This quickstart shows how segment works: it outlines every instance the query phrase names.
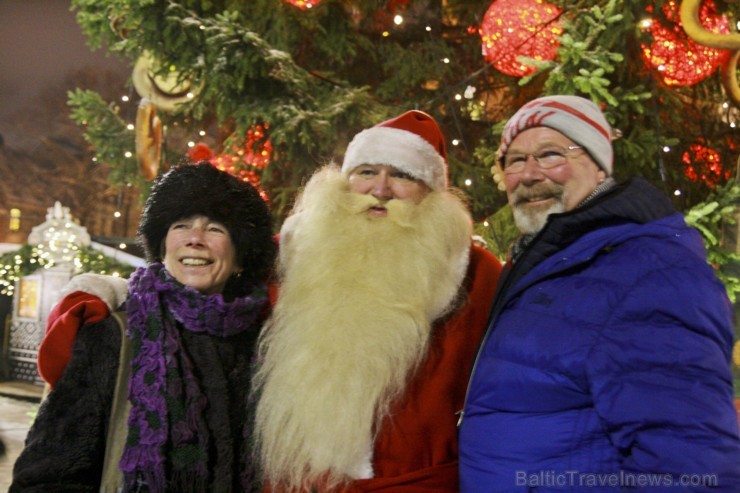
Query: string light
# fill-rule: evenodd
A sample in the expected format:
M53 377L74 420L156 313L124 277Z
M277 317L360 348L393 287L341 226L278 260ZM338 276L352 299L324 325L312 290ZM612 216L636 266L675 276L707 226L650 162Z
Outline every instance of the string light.
M319 4L321 0L309 0L311 1L303 0L284 0L289 4L294 6L302 10L310 9Z
M114 269L120 277L128 277L134 270L133 266L126 265L103 255L98 251L89 246L67 245L60 250L58 244L54 247L60 252L67 251L67 257L63 260L55 260L54 253L50 248L46 248L48 244L31 245L25 244L18 250L0 255L0 295L13 296L15 289L15 284L21 279L41 269L49 269L63 262L72 264L75 275L84 272L90 272L102 274Z

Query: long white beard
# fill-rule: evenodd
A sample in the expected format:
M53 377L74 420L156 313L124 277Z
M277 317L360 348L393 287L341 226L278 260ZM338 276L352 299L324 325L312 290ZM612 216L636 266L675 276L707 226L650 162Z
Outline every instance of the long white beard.
M347 192L346 178L335 167L326 167L311 178L294 212L281 231L280 265L281 281L278 301L259 341L259 364L254 383L259 399L256 412L256 430L259 455L265 478L277 491L297 491L317 481L330 488L354 478L372 476L371 458L376 425L386 416L391 402L403 392L411 373L426 355L432 322L447 312L456 300L467 266L472 231L470 217L463 202L450 192L430 192L419 206L398 199L387 203L388 217L372 218L365 211L378 200L370 196Z

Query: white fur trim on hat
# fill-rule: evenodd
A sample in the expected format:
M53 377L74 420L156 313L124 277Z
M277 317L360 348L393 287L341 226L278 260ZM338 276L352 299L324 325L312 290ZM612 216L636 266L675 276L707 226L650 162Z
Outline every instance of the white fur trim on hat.
M347 174L357 167L363 165L384 165L391 166L423 182L434 190L444 190L448 187L446 164L445 160L427 140L412 132L395 128L377 126L362 131L355 136L348 146L342 166L342 172Z
M128 291L127 281L121 278L108 275L104 275L92 273L84 273L73 277L61 290L61 298L76 291L81 291L100 298L112 312L117 308L127 299Z

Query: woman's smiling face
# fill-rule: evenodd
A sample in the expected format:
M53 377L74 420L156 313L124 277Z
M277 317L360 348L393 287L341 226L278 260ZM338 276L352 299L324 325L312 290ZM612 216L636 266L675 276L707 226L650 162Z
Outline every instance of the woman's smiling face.
M183 284L192 287L205 294L221 293L229 277L241 269L236 260L236 250L227 228L222 224L201 215L197 215L177 221L170 225L165 240L165 254L163 260L166 269L173 277Z

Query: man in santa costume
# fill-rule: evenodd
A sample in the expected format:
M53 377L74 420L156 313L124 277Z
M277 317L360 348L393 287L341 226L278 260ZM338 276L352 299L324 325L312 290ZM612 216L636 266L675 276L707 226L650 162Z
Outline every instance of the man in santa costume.
M456 412L460 410L468 378L501 266L489 252L471 245L472 221L465 203L448 185L445 139L435 121L426 113L411 111L358 133L350 143L341 167L329 166L318 171L308 183L281 231L278 273L281 293L260 339L254 385L257 398L255 431L261 472L273 491L383 491L434 492L457 491Z
M424 112L410 111L358 133L348 146L341 168L332 164L319 170L309 181L281 230L278 269L279 295L260 338L253 381L255 466L271 492L458 492L457 413L461 410L468 379L502 266L490 252L472 244L472 220L461 194L449 188L445 138L434 120ZM92 312L77 292L58 305L53 316L60 320L81 315L80 306ZM39 363L43 373L50 374L53 365Z

